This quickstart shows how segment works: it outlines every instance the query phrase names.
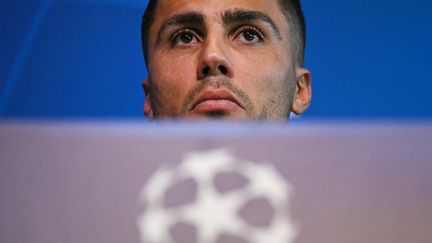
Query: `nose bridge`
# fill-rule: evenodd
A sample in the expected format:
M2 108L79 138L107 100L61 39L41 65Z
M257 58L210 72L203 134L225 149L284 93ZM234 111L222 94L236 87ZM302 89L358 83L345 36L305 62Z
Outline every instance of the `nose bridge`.
M202 45L200 56L200 59L197 72L200 79L210 76L223 75L232 75L231 65L230 61L228 44L227 44L222 30L214 29L208 33Z
M226 52L225 40L224 40L223 36L219 36L222 34L212 33L207 36L203 49L203 54L204 58L225 58Z

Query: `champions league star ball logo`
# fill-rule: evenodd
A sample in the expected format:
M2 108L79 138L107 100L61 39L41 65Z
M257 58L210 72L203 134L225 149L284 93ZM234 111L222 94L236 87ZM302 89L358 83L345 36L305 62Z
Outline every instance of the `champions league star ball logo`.
M139 198L145 209L138 219L138 224L142 243L181 243L185 242L210 243L236 242L255 243L292 243L297 231L292 222L289 210L291 187L283 177L269 163L256 163L237 159L224 149L204 152L190 153L186 155L181 163L172 167L164 166L158 169L148 180L141 193Z

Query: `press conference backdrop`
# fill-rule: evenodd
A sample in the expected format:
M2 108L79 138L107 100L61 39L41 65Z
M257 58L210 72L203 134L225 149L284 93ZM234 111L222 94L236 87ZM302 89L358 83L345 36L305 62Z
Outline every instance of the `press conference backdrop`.
M142 56L140 37L140 22L147 0L0 0L0 118L143 118L142 105L144 96L141 90L141 80L147 76ZM329 1L309 0L303 2L308 28L306 59L305 66L311 69L313 76L313 104L304 116L305 119L347 118L352 119L432 119L432 100L430 96L432 81L430 77L432 49L431 14L432 1L424 0L405 1L401 0Z

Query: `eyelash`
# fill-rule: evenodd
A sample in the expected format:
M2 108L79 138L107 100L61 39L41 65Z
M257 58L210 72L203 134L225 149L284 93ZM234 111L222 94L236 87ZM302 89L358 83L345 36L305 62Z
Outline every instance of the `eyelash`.
M178 44L180 40L178 39L180 38L182 34L190 34L193 38L198 39L197 35L198 36L199 36L196 31L192 30L193 29L185 28L187 29L182 29L174 33L170 39L170 42L173 47L177 45Z
M200 39L196 36L201 36L197 32L197 31L187 28L178 31L174 33L170 39L171 46L174 47L178 45L182 34L189 34L194 38L198 40ZM264 42L264 35L256 28L252 26L248 25L245 25L240 27L236 28L234 36L235 39L239 37L242 34L248 31L250 31L254 33L258 39L257 43L258 42ZM248 42L247 42L247 44L252 44Z
M238 28L237 29L235 32L235 38L236 38L243 33L247 32L248 31L254 32L254 35L255 33L258 39L258 42L263 42L264 40L264 36L261 32L261 31L254 27L249 25L245 25Z

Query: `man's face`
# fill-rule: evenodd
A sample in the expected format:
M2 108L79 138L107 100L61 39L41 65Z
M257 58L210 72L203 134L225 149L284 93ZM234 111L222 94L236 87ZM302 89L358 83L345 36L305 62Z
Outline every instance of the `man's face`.
M145 114L150 118L209 118L258 119L275 120L288 119L290 111L300 114L307 108L310 98L310 77L308 71L296 65L293 59L288 24L276 0L265 1L231 0L159 0L150 32L148 54L148 67L149 77L143 84L147 96L144 105Z

